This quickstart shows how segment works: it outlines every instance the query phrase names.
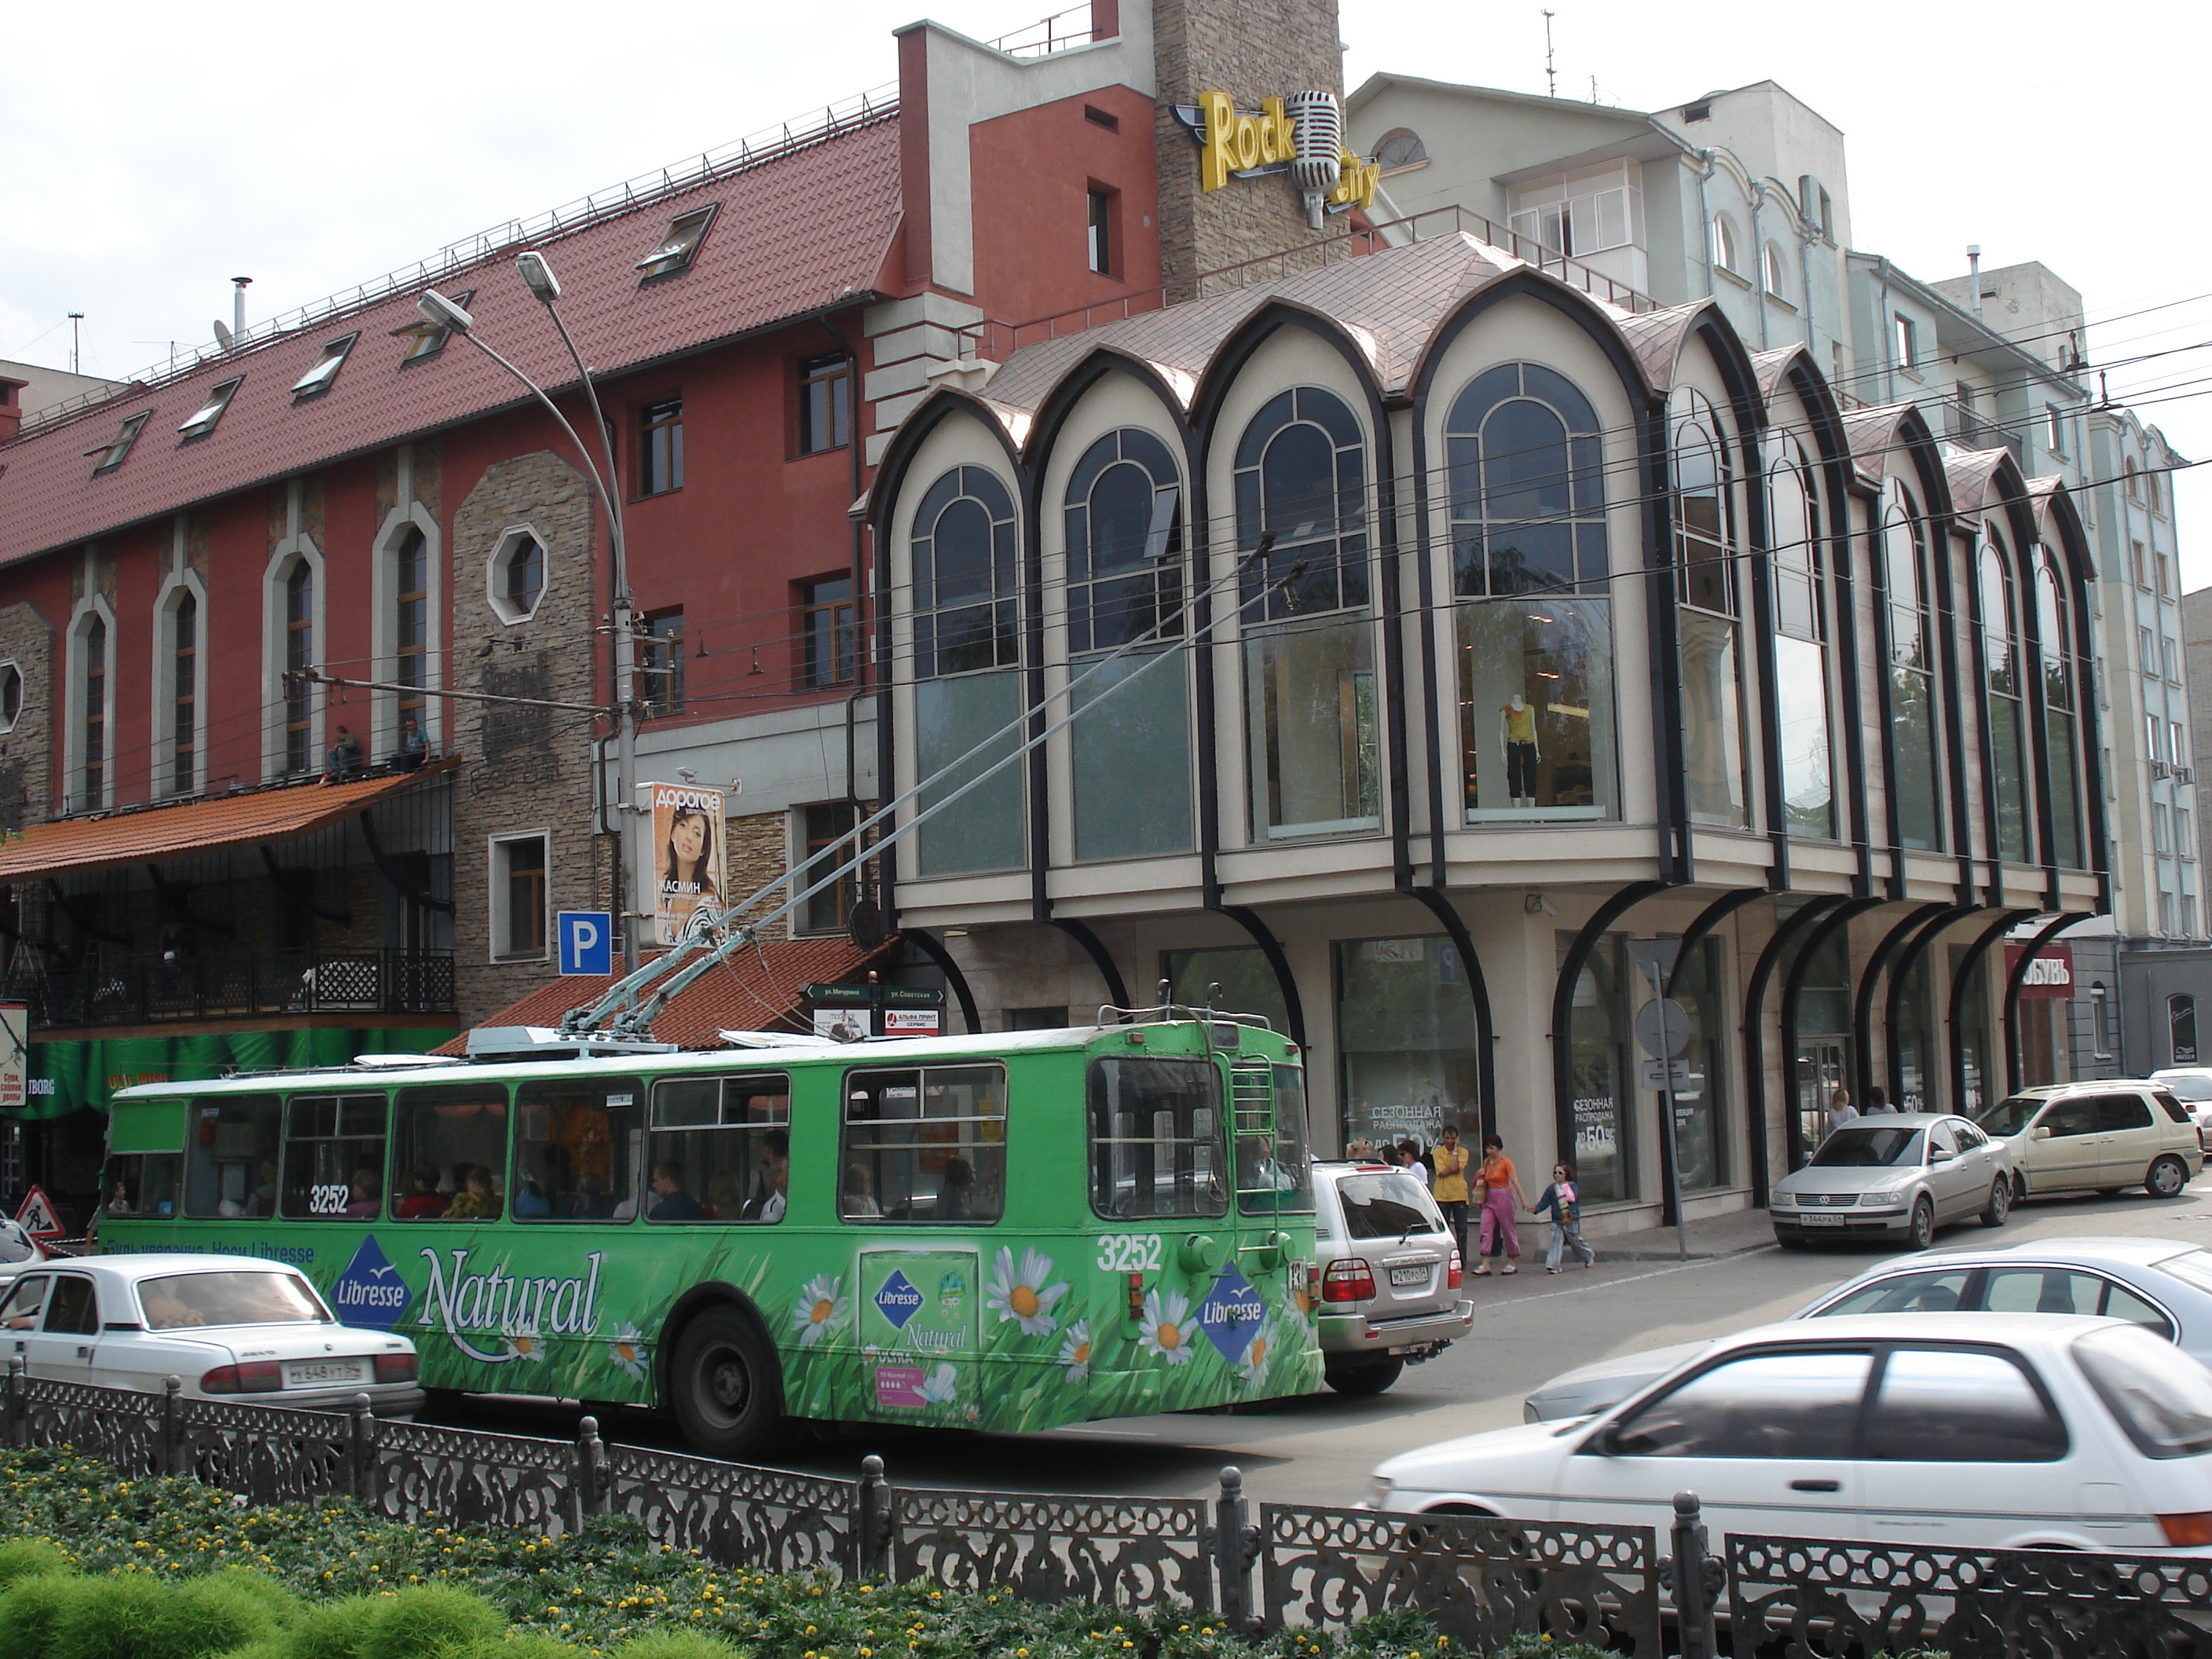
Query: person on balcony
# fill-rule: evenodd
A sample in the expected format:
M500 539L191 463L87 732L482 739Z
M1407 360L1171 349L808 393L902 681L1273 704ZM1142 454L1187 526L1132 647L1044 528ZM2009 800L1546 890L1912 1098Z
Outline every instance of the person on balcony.
M345 781L360 774L362 765L362 755L359 740L346 726L341 725L337 728L337 739L328 754L327 781Z

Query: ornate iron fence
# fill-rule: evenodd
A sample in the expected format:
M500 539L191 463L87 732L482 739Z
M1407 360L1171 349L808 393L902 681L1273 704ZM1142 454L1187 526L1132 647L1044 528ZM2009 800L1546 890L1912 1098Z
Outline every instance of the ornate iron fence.
M256 1504L349 1497L390 1519L560 1535L602 1514L632 1516L656 1542L736 1566L1009 1590L1038 1601L1189 1607L1252 1631L1342 1625L1387 1609L1416 1608L1468 1650L1488 1652L1527 1632L1650 1659L1676 1649L1687 1659L1810 1659L1929 1646L1962 1659L2110 1659L2116 1655L2212 1655L2212 1559L2148 1554L1932 1549L1757 1536L1730 1536L1723 1561L1709 1552L1693 1497L1682 1493L1667 1539L1650 1528L1559 1525L1268 1504L1252 1519L1236 1469L1224 1469L1218 1499L1000 1494L894 1486L873 1456L859 1480L841 1480L603 1443L590 1416L573 1443L377 1419L362 1395L349 1411L315 1412L184 1397L175 1378L162 1395L28 1378L16 1357L0 1390L0 1445L75 1449L134 1475L187 1475ZM1725 1594L1732 1646L1717 1645L1712 1604Z

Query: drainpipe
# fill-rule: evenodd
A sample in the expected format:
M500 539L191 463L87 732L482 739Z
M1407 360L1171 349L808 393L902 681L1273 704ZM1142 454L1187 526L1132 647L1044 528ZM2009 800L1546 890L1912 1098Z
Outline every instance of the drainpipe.
M1763 231L1763 212L1767 191L1765 179L1760 178L1753 180L1753 263L1759 298L1760 349L1770 348L1770 307L1766 278L1765 241Z
M1891 304L1888 264L1886 257L1879 258L1880 281L1880 313L1875 322L1884 343L1885 404L1893 404L1897 400L1895 337Z
M1982 249L1979 245L1969 245L1966 251L1970 266L1970 279L1972 299L1972 313L1978 320L1981 319L1983 312L1982 294L1979 284L1979 267Z
M1713 254L1713 228L1708 185L1717 167L1717 153L1709 148L1698 152L1704 167L1698 178L1698 197L1700 219L1699 230L1702 241L1707 297L1717 297Z
M1809 353L1816 344L1813 300L1813 251L1817 234L1809 222L1805 220L1801 208L1799 216L1800 223L1801 287L1804 343ZM1826 366L1815 364L1826 373Z

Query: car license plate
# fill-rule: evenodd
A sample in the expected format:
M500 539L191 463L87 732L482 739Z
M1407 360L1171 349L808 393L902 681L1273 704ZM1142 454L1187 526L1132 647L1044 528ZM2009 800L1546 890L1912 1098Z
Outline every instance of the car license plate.
M1805 1214L1799 1217L1801 1224L1810 1226L1843 1227L1845 1224L1845 1218L1840 1216Z
M298 1387L355 1382L362 1380L363 1366L358 1359L340 1359L315 1362L295 1362L286 1367L287 1387Z
M1428 1265L1395 1267L1390 1269L1389 1282L1395 1287L1401 1287L1427 1285L1432 1274L1433 1267Z

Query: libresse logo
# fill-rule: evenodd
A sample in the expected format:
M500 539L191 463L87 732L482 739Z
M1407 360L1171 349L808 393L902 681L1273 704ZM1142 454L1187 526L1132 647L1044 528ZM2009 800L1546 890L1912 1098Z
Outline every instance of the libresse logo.
M356 1328L391 1330L396 1327L407 1306L410 1291L373 1236L366 1236L346 1268L331 1286L329 1300L343 1323Z
M1258 1292L1233 1265L1219 1276L1198 1310L1201 1330L1225 1359L1233 1363L1246 1351L1265 1319L1266 1307Z
M921 1293L902 1272L895 1271L878 1290L874 1299L878 1310L895 1328L902 1329L921 1310L924 1299Z

